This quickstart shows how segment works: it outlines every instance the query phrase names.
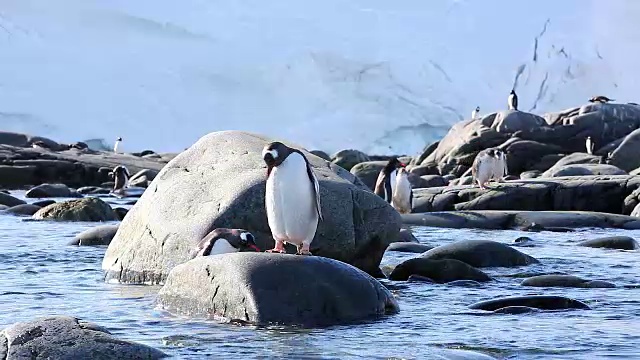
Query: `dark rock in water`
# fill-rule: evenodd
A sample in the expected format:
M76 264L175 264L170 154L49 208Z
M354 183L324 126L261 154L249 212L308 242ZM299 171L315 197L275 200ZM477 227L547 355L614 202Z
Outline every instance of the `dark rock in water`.
M5 205L0 204L0 211L2 211L8 209L9 207Z
M461 261L474 267L510 267L528 265L538 263L538 260L515 249L505 244L487 240L463 240L448 244L439 246L421 255L421 258L434 260L447 259L453 259Z
M311 150L310 153L318 157L327 161L331 161L331 157L325 152L320 150Z
M164 308L170 311L197 317L217 315L228 319L257 324L277 324L311 326L320 326L357 321L397 312L399 308L393 296L382 284L359 269L341 262L323 257L241 252L214 256L199 257L175 267L170 273L164 286L158 294L158 302Z
M108 204L97 198L84 198L82 199L65 201L49 205L41 209L33 215L33 219L40 220L84 221L110 221L117 220L116 214Z
M383 161L366 161L368 162L363 162L356 165L350 170L351 173L359 178L369 189L374 190L375 185L378 176L381 170L383 169L387 162Z
M94 186L86 186L77 189L77 192L84 195L89 194L90 194L95 191L101 189L100 187Z
M446 283L448 286L465 287L477 287L482 286L482 283L478 281L472 280L457 280Z
M386 251L404 252L415 253L422 253L432 249L434 247L430 246L416 243L408 242L396 242L391 244L390 244Z
M36 205L30 204L20 204L22 205L17 205L6 209L6 212L9 213L16 215L22 215L31 216L41 209L41 207Z
M396 266L390 275L388 279L399 281L407 280L410 275L418 275L427 277L438 283L445 283L457 280L472 280L481 282L490 281L491 279L487 274L461 261L451 259L433 260L420 257L407 260Z
M505 306L507 307L500 308L493 311L494 313L499 314L510 314L514 315L515 314L536 313L540 312L540 310L536 308L524 306Z
M430 283L435 284L437 283L433 280L425 276L424 276L413 274L414 275L410 275L407 280L409 282L415 282Z
M74 197L74 195L70 188L63 184L42 184L32 188L26 192L25 197L30 198L45 198L68 197Z
M190 249L215 228L247 229L257 238L269 239L265 244L258 243L258 247L269 249L274 246L265 211L266 166L261 155L263 147L272 139L237 131L223 131L207 135L167 164L124 219L118 232L106 252L102 267L107 273L106 278L131 283L157 283L162 281L173 267L190 259ZM380 274L379 265L385 250L389 244L397 239L401 223L400 216L389 204L373 193L352 174L303 150L318 177L324 221L320 222L310 250L314 255L332 258L351 264L375 276Z
M17 206L18 205L25 204L25 201L21 200L3 192L0 192L0 205L5 205L9 207Z
M348 171L352 169L356 165L360 163L370 161L369 156L358 150L348 149L350 150L342 150L337 153L333 155L331 162L343 168Z
M590 309L589 306L577 300L572 299L560 296L538 295L528 295L530 296L507 297L478 302L469 306L472 309L491 311L507 307L518 306L528 307L545 310L578 309Z
M527 237L517 237L519 238L515 239L512 245L513 246L527 247L531 247L534 246L533 241L531 238Z
M396 242L398 242L419 243L418 239L417 239L409 229L401 229L398 238Z
M104 182L100 184L100 187L109 189L113 189L114 185L115 187L115 182L111 181L107 181L109 182Z
M162 352L148 346L115 338L108 330L96 324L66 316L41 317L29 322L16 323L5 328L0 334L0 358L11 360L36 359L58 359L62 360L81 359L107 360L112 359L132 360L147 359L159 359L168 356Z
M9 187L14 188L12 187L21 186L37 183L37 178L36 174L37 168L36 166L20 166L0 165L0 186Z
M102 225L91 228L84 231L76 235L74 239L68 245L88 246L105 245L109 245L111 241L115 235L119 227L119 224L115 225Z
M539 275L541 276L536 276L523 280L521 284L522 286L543 287L561 287L584 288L616 288L615 284L603 281L592 281L569 275Z
M605 237L588 240L579 243L578 245L581 246L596 248L604 248L626 250L633 250L640 249L640 246L636 240L630 237L626 236L611 236L609 237Z
M150 169L143 169L137 173L132 176L129 180L129 185L136 187L142 187L146 188L151 181L156 177L159 171Z
M47 199L48 200L41 200L33 202L32 204L41 207L43 207L56 203L56 201Z
M127 214L129 210L126 209L121 207L117 207L113 209L116 214L117 217L120 221L124 219L124 218Z

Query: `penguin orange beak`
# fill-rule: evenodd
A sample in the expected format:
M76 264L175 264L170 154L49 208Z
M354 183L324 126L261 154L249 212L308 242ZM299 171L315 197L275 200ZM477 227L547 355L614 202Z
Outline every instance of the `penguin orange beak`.
M402 163L400 163L400 166L404 168L405 166L406 168L406 164Z

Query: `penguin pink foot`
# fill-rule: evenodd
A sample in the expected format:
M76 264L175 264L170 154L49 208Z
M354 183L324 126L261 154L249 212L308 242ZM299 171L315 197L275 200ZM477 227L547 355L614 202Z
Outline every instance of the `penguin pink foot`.
M274 248L270 250L266 250L266 252L271 253L286 253L285 249L284 248L284 244L282 241L276 240L275 243L276 243Z
M309 245L307 244L302 244L302 246L300 247L298 247L297 255L308 255L308 256L312 255L312 254L309 249Z

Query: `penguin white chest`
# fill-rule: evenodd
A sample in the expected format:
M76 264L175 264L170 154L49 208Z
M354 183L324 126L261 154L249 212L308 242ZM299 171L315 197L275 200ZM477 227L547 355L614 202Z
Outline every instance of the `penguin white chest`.
M392 206L399 212L404 214L406 213L410 213L412 208L412 188L407 176L406 172L402 172L397 174L395 181L395 186L392 201Z
M268 221L273 237L282 241L298 245L304 242L310 243L315 235L318 223L318 216L316 205L314 184L308 176L306 163L303 157L297 153L292 153L278 166L273 168L267 180L265 201Z
M239 249L234 247L225 239L220 238L215 241L215 242L211 250L209 255L215 255L222 254L239 252Z

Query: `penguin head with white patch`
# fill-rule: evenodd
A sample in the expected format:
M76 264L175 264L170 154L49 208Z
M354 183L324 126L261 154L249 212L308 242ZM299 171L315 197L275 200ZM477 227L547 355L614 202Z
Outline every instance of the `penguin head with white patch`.
M120 138L119 136L116 140L117 142L121 142L122 140L121 136Z
M262 157L268 167L267 174L270 174L272 168L281 165L284 160L294 151L294 150L280 142L272 142L264 146L262 153Z
M480 107L478 105L475 110L477 111L475 112L479 112L480 111Z
M127 179L130 178L130 174L128 170L125 166L121 165L117 165L112 171L112 173L115 178L122 177Z
M497 157L497 149L495 149L491 148L486 151L486 154L491 157Z
M384 168L383 167L383 172L386 174L390 174L395 170L406 167L406 164L400 162L398 158L394 157L393 157L388 160L388 161Z
M198 244L195 256L206 256L226 253L243 252L260 252L260 251L255 242L255 238L252 233L243 229L237 229L217 228L204 237Z

